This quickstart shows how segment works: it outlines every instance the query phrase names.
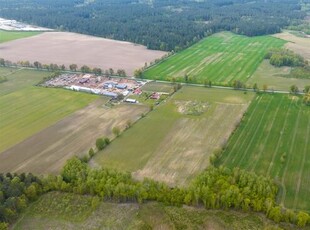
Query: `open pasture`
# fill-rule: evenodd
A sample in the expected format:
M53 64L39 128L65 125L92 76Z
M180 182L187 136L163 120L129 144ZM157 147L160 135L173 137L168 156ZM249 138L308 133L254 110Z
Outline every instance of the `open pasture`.
M291 67L276 67L272 66L269 62L269 60L264 60L261 64L250 79L246 82L251 87L256 83L261 90L262 90L264 85L267 85L268 89L281 90L288 91L290 90L290 86L295 85L301 90L303 90L305 86L310 85L310 79L301 79L284 77L284 76L289 74L291 70Z
M26 32L8 31L0 30L0 43L2 43L18 39L23 38L24 38L40 34L40 32ZM0 57L2 53L2 51L0 48L1 52Z
M53 101L46 101L43 93L36 93L35 101L42 96L41 104L44 100L53 110L42 110L45 106L40 106L32 113L40 114L41 119L37 122L30 119L36 115L31 116L24 112L24 118L19 118L18 115L14 114L16 120L23 124L24 128L19 131L25 133L30 130L25 121L30 120L31 127L35 127L31 130L33 135L21 142L8 149L0 154L0 172L30 172L38 174L42 174L51 173L55 174L59 173L66 161L74 155L82 156L86 155L91 147L94 147L96 139L103 136L113 139L112 128L114 127L125 128L127 121L133 122L149 109L147 106L135 105L127 104L115 106L111 108L104 106L109 98L102 98L98 99L88 106L80 110L52 125L51 121L56 119L66 114L74 108L79 107L92 100L99 97L87 94L81 95L75 95L75 92L65 91L66 95L60 90L56 90L59 92L54 92L57 96L51 94L50 89L45 89L50 97L55 98L52 100L60 101L60 106ZM35 133L36 126L42 129L41 123L51 125L39 132ZM12 141L16 139L19 133L15 133L11 129L12 137ZM30 105L30 109L33 111L34 107ZM4 132L9 135L10 130Z
M149 79L166 80L171 80L174 78L178 81L185 81L184 75L188 75L189 82L196 83L204 83L205 80L210 80L214 83L226 83L231 82L234 80L240 80L244 82L251 77L263 59L266 52L269 48L273 48L280 47L285 44L285 41L269 36L249 37L237 35L227 32L221 32L213 35L204 39L190 47L172 56L158 64L151 67L144 72L144 76Z
M118 69L124 69L128 75L133 76L134 70L143 67L147 61L148 63L166 54L166 52L160 51L149 50L144 46L126 42L79 34L63 32L46 32L36 36L0 44L1 57L14 62L23 61L27 60L33 63L33 62L38 61L44 64L48 64L53 63L61 65L63 64L68 68L70 64L76 64L80 67L87 64L90 67L99 67L105 70L112 68L116 71ZM35 51L43 51L41 52L33 52Z
M20 68L12 68L0 67L0 77L4 77L8 80L0 84L0 97L7 94L26 88L33 88L31 87L41 81L44 77L51 75L51 72L41 71L31 70Z
M301 97L289 95L269 94L262 94L257 96L249 108L244 119L237 130L229 140L227 148L223 153L219 163L231 167L240 167L263 175L270 176L276 180L280 187L280 194L278 198L279 203L289 208L305 210L310 211L310 205L309 199L310 189L310 182L309 178L310 170L310 107L303 105Z
M96 96L82 93L78 93L60 89L52 89L36 87L30 87L0 96L0 116L1 120L0 125L0 153L12 146L55 123L75 111L84 107L98 97ZM23 154L24 148L23 150L18 154ZM4 165L7 162L2 161Z
M215 89L209 89L202 87L184 87L175 94L164 103L154 108L154 110L125 132L104 150L96 155L92 163L111 168L133 172L134 177L141 179L147 177L166 182L172 185L176 184L185 185L191 178L199 173L209 165L209 156L227 141L236 124L241 118L254 94L245 94L239 91L231 91Z

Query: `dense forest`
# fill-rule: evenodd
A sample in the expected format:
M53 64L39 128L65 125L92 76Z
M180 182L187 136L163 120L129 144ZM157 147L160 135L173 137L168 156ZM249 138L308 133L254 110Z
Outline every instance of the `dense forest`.
M152 1L142 0L97 0L93 1L75 0L0 0L0 17L17 20L45 27L88 34L110 38L129 41L145 45L150 49L171 50L178 50L188 46L205 36L222 30L226 30L245 35L252 36L276 33L282 28L303 19L306 15L299 0L270 0L266 1L260 0L203 0L199 1L183 0L156 0Z

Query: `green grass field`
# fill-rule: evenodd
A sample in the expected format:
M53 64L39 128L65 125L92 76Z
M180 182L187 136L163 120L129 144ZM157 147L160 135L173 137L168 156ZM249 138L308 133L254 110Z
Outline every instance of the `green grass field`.
M7 42L12 40L21 39L19 38L24 38L36 35L42 33L40 32L24 32L8 31L0 30L0 43Z
M253 75L247 82L248 85L252 87L255 83L256 83L260 89L263 89L263 85L267 85L268 89L281 90L289 91L290 90L290 86L295 85L301 90L303 90L305 86L310 85L310 79L297 79L295 78L281 77L290 73L291 68L289 67L275 67L270 64L268 60L264 60Z
M183 185L209 165L209 156L227 140L236 123L241 117L253 95L252 93L244 94L243 92L230 90L209 89L202 87L184 87L165 102L161 104L146 116L116 139L104 150L95 156L94 162L105 167L133 172L136 178L149 177L169 183Z
M0 152L8 148L43 129L51 125L75 111L84 107L97 98L97 96L69 91L60 89L53 89L34 87L16 91L12 93L0 96L0 115L1 119L0 126Z
M151 67L144 72L144 76L149 79L166 80L171 80L175 77L177 81L184 81L185 74L192 78L191 82L196 83L203 83L206 79L210 80L214 83L226 83L235 80L240 80L244 82L253 74L261 62L267 50L273 47L280 47L284 45L286 41L269 36L249 37L237 35L227 32L221 32L206 38L190 47L172 56L160 63Z
M52 74L50 72L31 70L12 68L0 67L0 77L2 76L6 78L7 80L6 82L0 83L0 97L7 94L17 91L22 89L31 87L35 85L43 79L43 77L46 77Z
M94 206L93 197L62 193L52 192L43 196L29 207L25 211L12 227L11 229L17 230L21 229L25 230L46 229L84 229L136 229L140 230L145 229L208 229L221 230L228 229L232 230L249 229L277 229L275 224L260 215L252 213L243 213L234 211L208 210L196 208L184 207L183 208L166 206L158 203L151 202L140 205L132 203L116 203L100 202ZM291 226L279 225L284 229L296 229Z
M274 94L276 95L263 94L257 96L249 108L244 119L237 130L230 139L227 148L222 155L219 163L223 164L230 167L239 167L264 175L273 177L281 188L279 193L278 202L286 207L301 210L310 210L309 194L310 194L310 107L305 106L302 102L302 98L298 96Z
M45 77L51 74L51 73L41 71L17 69L13 68L6 68L0 67L0 76L5 76L8 80L0 84L0 152L1 152L19 142L54 123L75 111L84 107L97 98L97 96L58 89L50 89L33 86Z

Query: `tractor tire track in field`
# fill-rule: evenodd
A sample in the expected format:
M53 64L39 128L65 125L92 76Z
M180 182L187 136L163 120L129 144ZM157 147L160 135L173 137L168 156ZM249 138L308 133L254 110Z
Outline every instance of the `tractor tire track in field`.
M267 173L266 175L270 175L270 171L271 171L273 164L274 166L274 161L279 149L281 143L282 143L281 139L282 141L282 135L286 126L288 118L289 113L291 108L292 102L292 100L289 106L288 110L285 117L284 123L282 127L281 133L279 134L281 134L278 140L276 148L273 152L272 160L271 161L268 168Z
M247 167L252 169L250 170L251 172L255 171L257 164L259 161L262 155L267 142L269 139L271 132L268 132L267 136L266 136L263 144L264 148L263 148L259 151L258 156L259 158L254 161L253 160L254 164L252 167L249 164L249 167ZM272 121L270 124L271 125L271 129L272 129L277 116L283 101L283 97L282 97L280 102L277 108L275 113L274 114ZM270 161L273 162L273 161L274 160ZM263 136L263 131L262 134ZM266 124L268 124L267 122ZM273 157L272 159L274 159ZM268 173L267 174L268 176Z
M280 202L283 206L284 204L284 203L286 195L286 191L285 180L289 163L291 158L292 158L293 153L293 149L295 145L295 141L298 128L299 121L301 110L301 108L300 107L298 114L294 129L294 132L292 140L290 147L290 151L289 152L287 161L285 165L285 168L283 173L281 182L283 190L282 189L281 200L280 198L281 202Z
M245 131L245 129L243 129L240 134L238 138L235 142L232 148L229 152L229 153L223 163L225 165L230 157L233 153L237 145L238 142L239 144L239 141L243 135L243 134ZM260 96L256 97L256 101L257 99L258 101L255 106L255 107L248 120L248 122L250 122L252 118L255 113L255 112L258 107L258 105L262 99L262 98L263 97ZM229 139L232 140L232 137ZM236 135L236 134L237 133L233 134ZM230 144L229 142L228 145Z
M263 130L260 127L265 117L266 113L268 110L270 106L272 100L269 100L268 104L257 126L256 127L254 134L251 137L250 142L247 142L247 147L243 153L243 154L240 160L238 161L237 166L239 167L241 163L242 161L243 163L244 158L247 154L248 150L251 146L258 132L258 131Z
M307 119L309 120L308 123L307 129L306 142L305 147L303 155L302 163L301 168L299 172L297 184L295 194L293 206L294 209L296 209L297 204L298 200L298 196L300 189L302 178L302 177L304 170L306 160L306 156L307 154L310 135L310 118Z
M245 136L241 142L242 142L241 144L239 143L240 150L241 148L242 150L244 146L247 146L247 143L248 139L247 139L249 136L245 134ZM251 122L249 126L246 126L250 128L248 129L251 130L255 128L257 123L253 122ZM235 161L238 159L235 157L239 157L239 154L236 154L232 161L232 163L235 163ZM254 111L253 113L255 118L255 114L257 116L260 114L256 114ZM244 157L244 153L243 151L241 159L242 158ZM266 110L264 110L263 117L266 112ZM269 99L268 105L269 107L270 101ZM239 165L240 161L239 162L238 160L237 165ZM260 124L262 119L260 119L259 126ZM249 123L249 120L246 122ZM235 164L233 164L235 165L237 164Z

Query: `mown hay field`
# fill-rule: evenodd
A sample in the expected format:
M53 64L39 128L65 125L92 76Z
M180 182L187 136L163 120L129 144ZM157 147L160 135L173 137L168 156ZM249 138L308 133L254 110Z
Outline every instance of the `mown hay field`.
M227 32L221 32L213 35L204 39L190 47L172 56L158 64L151 67L144 72L144 77L151 79L184 81L184 76L188 75L189 82L194 83L204 83L205 80L210 80L214 83L228 83L234 80L240 80L244 82L250 78L262 61L266 52L270 48L282 47L286 41L269 36L249 37L234 34Z
M309 178L310 170L310 107L305 106L302 102L302 98L298 96L274 94L262 94L257 96L249 108L244 119L237 130L230 139L228 145L221 158L219 163L232 168L237 167L243 168L263 175L270 176L276 180L280 187L279 203L289 208L305 210L310 211L310 205L309 199L310 189L310 182Z
M245 94L239 91L215 89L209 89L202 87L184 87L165 102L159 105L145 117L117 138L104 150L96 155L92 163L110 168L115 168L120 170L133 172L134 177L141 179L147 177L166 182L172 185L176 184L183 185L187 184L190 179L206 168L209 164L209 156L223 145L228 139L231 133L242 116L253 96L251 93Z

